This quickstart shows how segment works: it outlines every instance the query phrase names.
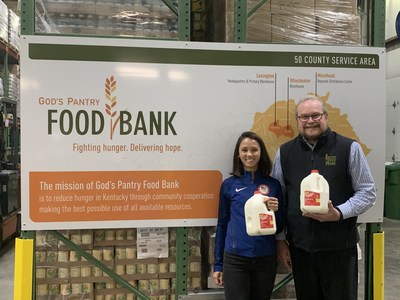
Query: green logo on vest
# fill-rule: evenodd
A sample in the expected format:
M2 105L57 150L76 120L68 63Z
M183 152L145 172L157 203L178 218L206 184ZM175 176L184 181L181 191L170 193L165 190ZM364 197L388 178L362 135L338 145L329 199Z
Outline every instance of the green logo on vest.
M336 164L336 156L331 156L327 154L326 153L325 160L325 165L328 166L335 166Z

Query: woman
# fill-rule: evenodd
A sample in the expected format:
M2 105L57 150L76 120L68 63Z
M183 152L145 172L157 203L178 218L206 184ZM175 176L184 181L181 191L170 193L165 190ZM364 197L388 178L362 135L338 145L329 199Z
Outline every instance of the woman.
M282 193L280 183L269 175L272 168L272 164L264 143L260 137L255 132L245 132L238 138L233 157L233 169L229 177L223 181L220 191L220 197L218 219L215 244L215 260L213 277L217 285L224 286L225 300L266 300L271 298L276 274L277 264L275 235L249 236L246 231L244 208L246 202L257 190L266 196L265 201L268 208L276 212L277 233L282 229L282 217L278 206L282 206Z

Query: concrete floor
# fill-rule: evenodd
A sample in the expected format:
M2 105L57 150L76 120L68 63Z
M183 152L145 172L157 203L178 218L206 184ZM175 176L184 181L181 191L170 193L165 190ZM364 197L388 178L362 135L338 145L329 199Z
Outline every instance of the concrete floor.
M385 247L385 268L384 291L386 300L396 300L400 299L400 220L396 220L384 218L382 229L384 231ZM15 249L13 243L7 247L10 249L3 248L0 259L0 300L13 300L14 286L13 287L14 265L14 253ZM360 273L359 296L360 300L364 299L364 255L363 258L360 262ZM364 239L365 225L361 225L360 228L361 242L360 240L361 249L364 245Z
M0 300L12 300L14 293L13 289L14 289L13 285L14 267L14 251L15 249L13 243L5 246L3 245L4 248L1 250L0 265L0 289L1 293Z

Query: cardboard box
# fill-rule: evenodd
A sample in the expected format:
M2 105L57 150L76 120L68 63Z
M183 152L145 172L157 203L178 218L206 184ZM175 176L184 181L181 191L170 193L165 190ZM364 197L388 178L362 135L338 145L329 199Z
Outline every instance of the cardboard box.
M220 0L216 1L208 0L207 21L207 26L206 41L219 42L227 42L229 43L234 42L235 27L234 0ZM268 0L248 19L247 38L249 42L270 42L270 34L267 28L270 24L270 4ZM247 12L251 11L259 2L259 0L249 0L247 4Z
M88 14L95 14L95 2L94 0L78 1L70 2L72 1L54 0L45 0L47 1L43 1L43 5L47 12L50 13L67 13Z
M271 13L274 14L292 13L297 14L313 14L314 10L314 0L271 0Z
M266 2L260 7L248 18L247 23L247 42L264 42L268 43L271 42L272 35L271 12L271 2ZM252 10L259 1L250 0L252 1L248 1L248 5L247 8L249 12Z
M315 43L318 38L317 31L317 27L316 18L314 14L309 15L293 14L272 14L272 43L298 43L311 44Z
M269 12L262 11L258 11L248 19L247 28L247 42L263 42L267 43L272 41L272 18Z
M356 15L357 15L357 0L315 0L315 9L316 13L323 12L328 13L328 12L349 14Z
M338 45L361 45L361 32L360 17L353 15L346 15L349 17L343 18L339 18L329 19L319 18L319 24L318 33L321 38L320 38L325 44Z

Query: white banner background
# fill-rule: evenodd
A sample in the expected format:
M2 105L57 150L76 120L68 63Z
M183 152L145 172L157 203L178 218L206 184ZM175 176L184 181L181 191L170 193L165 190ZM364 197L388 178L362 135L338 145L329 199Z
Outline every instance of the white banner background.
M350 126L361 142L371 150L367 157L378 188L377 205L362 216L359 222L381 222L383 213L384 167L385 147L385 70L384 51L379 48L284 45L217 44L116 39L103 39L29 36L22 38L21 65L21 125L22 163L22 214L23 230L30 229L96 228L101 227L210 225L216 223L215 217L205 222L193 220L152 220L148 221L118 220L70 222L33 222L30 216L29 172L104 171L142 171L208 170L219 171L225 179L231 170L232 154L237 137L244 131L253 129L255 113L263 113L272 108L275 101L298 100L314 90L316 73L330 73L347 83L318 84L318 94L329 98L328 103L339 110L341 115L347 121L343 126ZM111 46L215 50L258 51L336 53L363 53L379 55L380 69L296 67L276 67L235 65L231 66L211 65L76 61L30 59L29 52L29 43L77 45L98 45ZM59 123L52 126L53 134L48 134L48 110L57 110L56 117L62 110L69 110L74 114L80 110L86 110L90 114L93 109L103 112L106 101L104 90L105 78L115 77L117 87L114 93L117 100L115 111L129 111L135 120L136 111L143 111L146 119L149 111L176 112L172 122L177 135L143 135L143 130L135 134L121 135L116 133L110 141L107 119L104 132L98 135L80 135L74 130L70 135L64 135L60 132ZM179 145L183 151L175 152L158 151L148 152L127 151L118 153L102 151L98 153L91 151L80 153L72 148L74 143L90 145L125 145L130 149L130 144L157 145ZM276 74L276 91L274 83L256 83L256 74ZM99 100L98 105L68 105L68 98ZM299 88L288 88L288 78L307 78L312 80ZM275 148L269 148L272 160L276 149L283 140L279 139L279 144L272 140L265 140L266 144ZM39 103L41 98L50 99L62 99L63 104L48 105ZM233 83L232 80L243 80L245 83ZM282 119L280 125L287 123Z

